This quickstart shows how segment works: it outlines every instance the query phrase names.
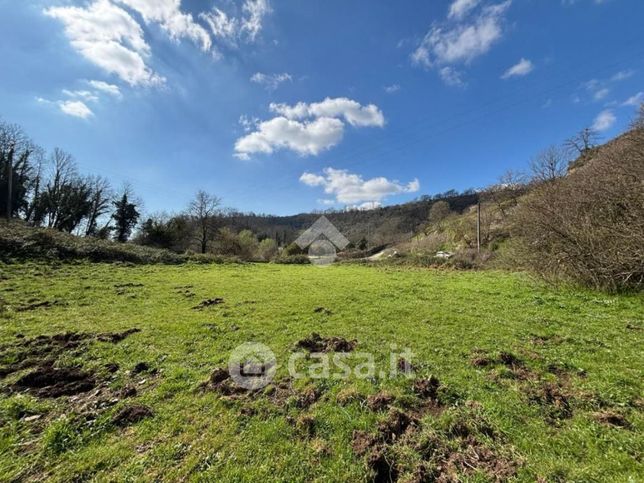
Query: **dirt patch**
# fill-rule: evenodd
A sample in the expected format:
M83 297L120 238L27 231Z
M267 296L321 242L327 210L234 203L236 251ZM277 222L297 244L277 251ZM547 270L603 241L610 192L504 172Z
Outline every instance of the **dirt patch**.
M132 405L134 406L129 406L122 409L113 417L112 422L115 426L122 427L130 426L154 415L152 411L149 407L141 405Z
M367 406L370 410L375 411L381 411L388 408L395 400L394 396L387 392L382 392L368 396L367 401Z
M131 335L142 332L137 328L133 328L122 332L106 333L97 334L96 339L102 342L108 342L116 344L124 340Z
M357 344L357 340L352 340L350 341L340 337L322 337L317 333L313 333L308 337L297 342L296 347L311 352L350 352L354 350Z
M320 397L322 393L316 386L311 386L306 388L301 392L297 396L297 407L302 408L307 408L317 402Z
M400 372L404 374L413 374L416 370L417 369L413 364L403 357L400 357L397 362L397 367Z
M118 289L123 288L137 288L144 287L144 284L140 283L123 283L121 284L115 284L114 287Z
M330 316L334 313L330 310L324 307L317 307L314 309L314 313L326 315Z
M16 307L16 311L21 312L30 311L39 309L44 308L51 308L55 306L63 306L68 305L64 302L59 300L53 300L49 301L34 301L24 305Z
M232 396L246 394L248 391L244 388L236 384L234 380L231 377L227 368L217 368L212 372L208 382L203 385L204 388L215 391L224 396Z
M156 369L152 368L147 362L138 362L133 368L131 371L131 375L137 375L145 372L153 374L156 373Z
M438 390L440 386L440 382L435 376L431 376L426 379L419 379L414 381L413 388L413 392L420 397L424 399L437 400L438 398Z
M547 421L554 424L558 423L562 420L571 418L573 414L572 406L570 402L572 398L565 388L560 383L544 382L538 385L530 387L527 392L527 396L530 403L540 406L545 414Z
M615 427L624 428L630 428L631 424L622 414L612 411L603 411L592 414L593 419L602 424Z
M203 309L219 305L224 303L224 299L222 298L213 298L211 299L207 299L203 301L199 304L197 306L193 307L193 310L203 310Z
M49 336L40 336L30 339L21 337L13 344L2 347L2 352L19 362L0 367L0 379L11 374L34 367L50 367L64 354L73 356L78 355L86 348L87 344L93 341L116 343L120 342L132 334L139 332L139 329L131 329L120 333L107 333L95 334L71 332L57 334Z
M487 421L482 415L482 406L474 400L451 408L454 413L447 426L439 430L423 427L423 417L432 412L432 408L439 407L444 409L442 400L446 389L435 376L414 381L411 389L418 399L415 409L405 410L390 408L386 418L378 423L374 432L354 431L352 438L352 449L356 455L364 457L364 462L371 474L370 481L393 482L400 480L418 482L449 482L462 481L464 477L483 474L490 480L505 481L514 476L521 463L509 446L502 445L502 437ZM390 400L381 393L373 396L373 401Z
M55 398L63 396L70 396L90 391L95 387L96 381L93 374L81 370L76 368L55 368L50 365L44 365L20 378L17 382L12 385L12 389L19 391L28 391L34 393L36 396L46 398Z

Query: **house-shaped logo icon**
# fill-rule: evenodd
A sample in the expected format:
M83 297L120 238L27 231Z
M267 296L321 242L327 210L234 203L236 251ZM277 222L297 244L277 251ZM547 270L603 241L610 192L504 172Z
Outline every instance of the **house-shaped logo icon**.
M333 262L336 257L336 248L341 250L348 246L350 242L325 216L322 216L294 242L303 250L308 248L309 257L312 263L316 265L327 265Z

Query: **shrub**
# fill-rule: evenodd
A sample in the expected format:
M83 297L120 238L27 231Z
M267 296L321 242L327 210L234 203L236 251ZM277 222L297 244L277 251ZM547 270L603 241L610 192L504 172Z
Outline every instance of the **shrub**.
M285 264L311 264L310 260L307 255L284 255L286 256L281 256L276 259L276 263Z
M641 240L644 229L644 190L641 183L644 178L644 129L630 132L598 150L591 159L564 178L542 183L523 199L514 217L513 232L516 237L515 254L520 264L551 280L568 280L595 288L612 291L641 289L644 282L644 245Z

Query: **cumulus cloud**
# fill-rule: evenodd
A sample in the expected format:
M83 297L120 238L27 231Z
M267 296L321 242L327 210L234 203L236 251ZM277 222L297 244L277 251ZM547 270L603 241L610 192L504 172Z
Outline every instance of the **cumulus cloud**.
M342 118L347 122L353 126L364 127L383 127L385 123L384 115L376 105L372 104L364 106L353 100L346 98L326 98L323 102L309 104L301 102L293 106L285 104L278 104L274 103L270 104L270 110L289 119L303 119L312 117L319 118Z
M289 149L303 156L316 155L338 144L342 138L344 125L341 120L329 118L321 118L305 122L301 122L281 117L277 117L268 121L260 122L257 126L257 130L237 140L235 147L236 156L240 159L249 159L251 154L259 153L270 154L279 149Z
M344 135L345 122L356 127L383 127L385 122L384 116L378 107L372 104L364 106L353 100L345 98L327 98L320 103L299 103L295 105L279 104L272 103L268 108L278 116L270 120L256 123L256 131L241 138L236 142L235 148L236 156L242 159L248 159L251 154L258 153L272 154L276 149L289 149L303 156L316 155L337 145Z
M70 101L61 101L57 103L59 107L62 112L70 116L77 117L83 119L87 119L93 116L93 112L89 108L84 102L78 100L74 101L68 100Z
M288 81L292 81L292 77L289 73L273 74L266 74L258 72L251 77L251 82L261 85L270 91L274 91L283 83Z
M152 23L158 23L161 27L172 39L177 40L184 38L188 38L200 46L203 51L211 50L212 42L210 36L206 30L200 25L195 22L192 14L181 12L181 0L114 0L117 2L139 12L143 19L147 24Z
M474 59L487 53L503 36L505 15L511 4L512 0L507 0L500 3L477 8L480 2L469 0L457 0L451 5L448 17L448 21L434 26L430 29L416 49L411 55L412 62L429 69L436 68L445 82L452 85L460 85L455 80L454 76L448 74L458 72L453 69L454 65L468 64ZM446 71L445 66L451 69Z
M616 121L616 117L614 113L610 110L603 110L595 119L592 128L597 131L605 131L609 129L614 125Z
M128 12L106 0L97 0L85 7L51 7L44 10L45 14L62 22L65 27L65 33L74 49L90 61L107 72L116 75L130 85L152 85L164 83L164 79L153 72L146 62L150 54L150 46L146 43L141 27Z
M348 172L348 170L325 168L322 175L306 172L301 175L300 182L310 187L322 187L325 194L334 196L337 203L356 205L361 204L365 207L373 208L377 206L386 198L390 196L408 193L415 193L421 188L417 179L405 184L382 177L378 177L366 180L360 175Z
M318 103L299 103L293 106L285 104L270 104L269 109L278 116L264 122L256 121L252 122L244 115L239 121L247 131L254 127L254 131L237 140L235 147L235 156L241 159L249 159L252 154L260 153L271 154L278 149L288 149L302 156L314 156L337 145L344 137L345 122L355 127L383 127L385 122L384 116L378 107L374 105L363 106L357 102L346 98L328 98Z
M512 77L522 77L527 75L534 70L534 64L529 59L521 58L519 62L511 67L502 75L502 79L508 79Z

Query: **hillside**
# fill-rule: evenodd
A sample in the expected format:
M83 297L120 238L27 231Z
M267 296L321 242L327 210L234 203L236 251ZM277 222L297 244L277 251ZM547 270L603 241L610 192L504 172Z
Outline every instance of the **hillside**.
M447 201L452 211L460 213L479 201L479 193L470 193L444 197L426 198L408 203L384 207L372 210L356 210L340 212L325 212L324 215L351 241L357 244L363 238L368 240L370 247L408 240L422 229L427 221L431 207L438 201ZM260 238L273 238L283 245L293 242L301 232L309 227L320 217L322 213L305 213L289 216L279 216L233 213L218 219L219 225L229 227L236 231L251 230Z

